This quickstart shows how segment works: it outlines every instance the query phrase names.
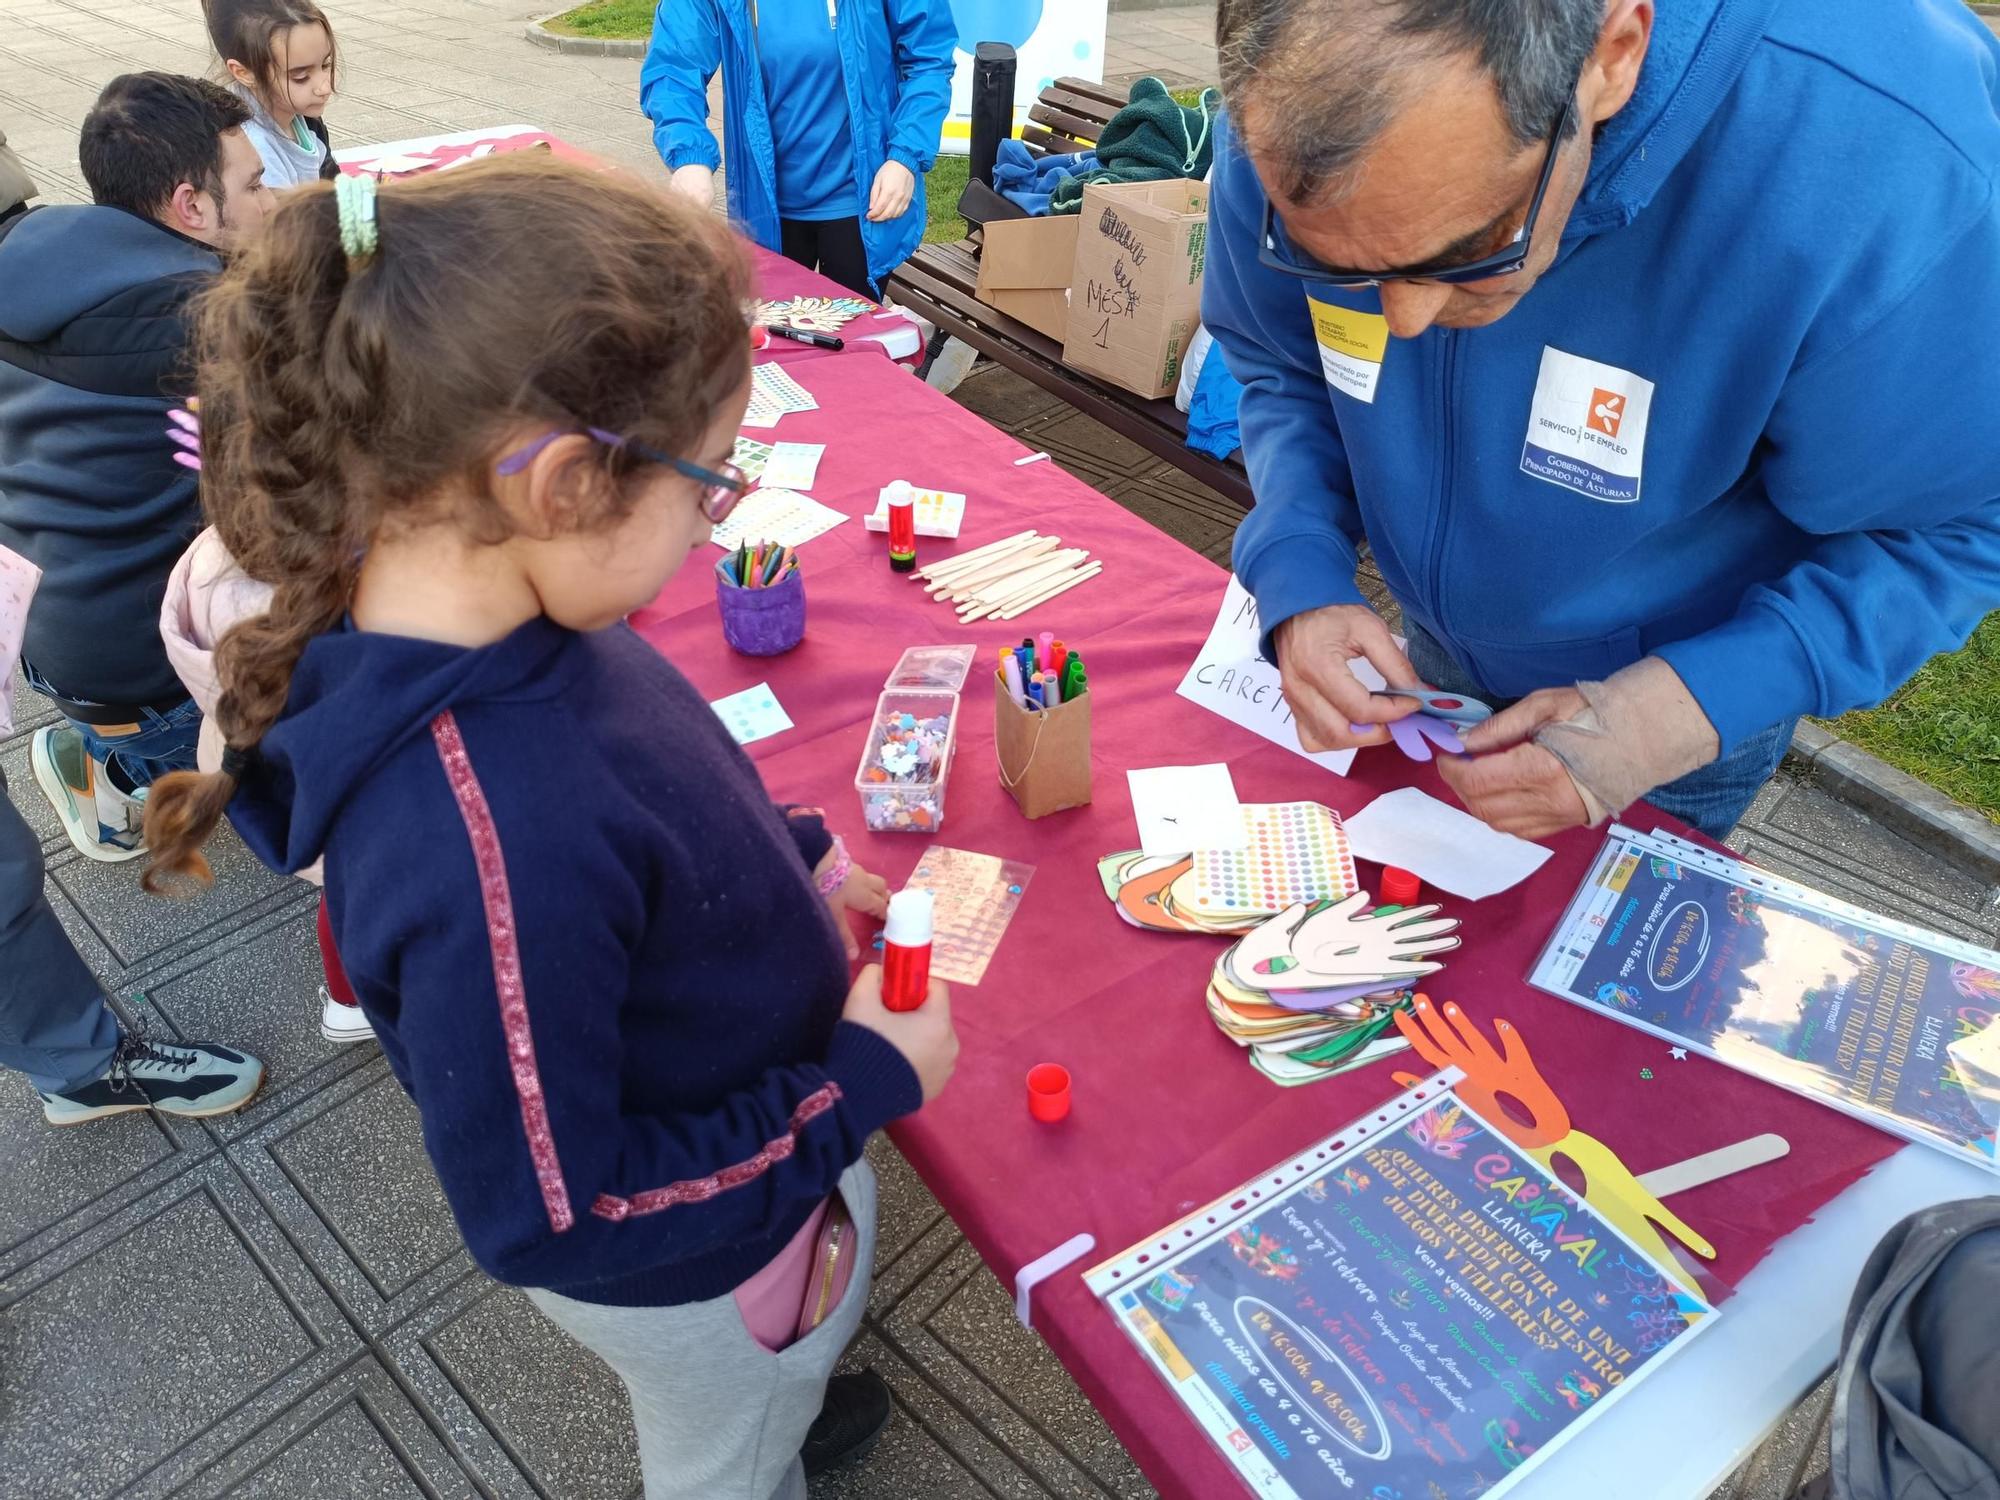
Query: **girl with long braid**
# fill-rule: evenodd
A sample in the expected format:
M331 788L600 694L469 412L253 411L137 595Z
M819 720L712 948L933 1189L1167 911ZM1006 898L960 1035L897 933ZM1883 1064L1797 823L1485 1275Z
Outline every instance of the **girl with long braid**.
M420 1108L426 1146L474 1259L610 1363L631 1391L649 1497L803 1497L805 1473L868 1446L888 1418L887 1392L873 1374L827 1379L864 1305L875 1205L864 1140L941 1089L957 1054L943 986L917 1012L887 1012L874 966L849 985L842 940L847 905L879 908L886 894L809 811L773 807L747 759L691 684L620 622L659 590L745 487L727 459L748 397L747 260L722 221L670 196L560 162L512 157L380 190L358 177L301 189L281 202L260 245L231 265L201 311L204 500L223 544L272 602L220 638L222 769L157 782L146 821L155 873L202 874L199 846L225 812L266 862L293 871L322 856L336 947L398 1079Z

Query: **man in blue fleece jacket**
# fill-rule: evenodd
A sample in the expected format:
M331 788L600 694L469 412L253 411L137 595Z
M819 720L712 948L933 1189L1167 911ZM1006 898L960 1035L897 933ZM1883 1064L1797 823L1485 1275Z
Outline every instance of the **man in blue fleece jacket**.
M1957 648L2000 597L2000 421L1991 408L2000 353L2000 46L1956 0L1675 0L1656 15L1651 0L1229 0L1218 27L1232 125L1215 163L1203 317L1242 383L1243 446L1258 500L1234 551L1310 749L1375 743L1414 700L1367 693L1348 665L1364 657L1394 686L1429 684L1513 704L1466 738L1471 755L1441 768L1467 807L1496 827L1532 837L1607 817L1641 796L1720 837L1775 769L1800 714L1833 715L1883 699L1935 652ZM1407 659L1356 588L1353 572L1364 536L1405 615Z

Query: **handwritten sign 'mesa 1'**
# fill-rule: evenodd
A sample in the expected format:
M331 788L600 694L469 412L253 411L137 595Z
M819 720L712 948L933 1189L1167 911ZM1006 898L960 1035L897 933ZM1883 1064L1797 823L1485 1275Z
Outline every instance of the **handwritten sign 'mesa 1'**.
M1084 190L1064 348L1065 363L1144 397L1156 399L1172 394L1199 319L1200 290L1206 252L1208 193L1205 183L1178 179L1146 183L1090 185Z

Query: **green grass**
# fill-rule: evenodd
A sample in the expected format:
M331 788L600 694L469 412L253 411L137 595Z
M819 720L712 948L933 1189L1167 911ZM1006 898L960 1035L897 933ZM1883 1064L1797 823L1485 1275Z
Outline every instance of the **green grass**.
M1849 714L1826 726L1876 756L2000 822L2000 612L1988 617L1961 651L1932 659L1911 682L1879 708Z
M957 212L957 204L969 178L969 158L940 155L926 179L928 221L924 237L926 243L938 241L953 242L965 237L965 224Z
M590 3L562 13L543 24L552 32L614 40L645 39L650 37L656 0L594 0Z

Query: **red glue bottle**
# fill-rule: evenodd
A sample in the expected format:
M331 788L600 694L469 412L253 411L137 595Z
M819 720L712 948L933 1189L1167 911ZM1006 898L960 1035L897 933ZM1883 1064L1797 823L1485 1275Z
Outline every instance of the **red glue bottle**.
M887 515L889 554L892 571L908 572L916 568L917 554L914 506L915 490L907 481L897 480L885 488L884 497Z
M886 1009L901 1012L917 1009L927 999L934 917L933 894L927 890L905 890L894 893L890 898L884 936L882 997Z

